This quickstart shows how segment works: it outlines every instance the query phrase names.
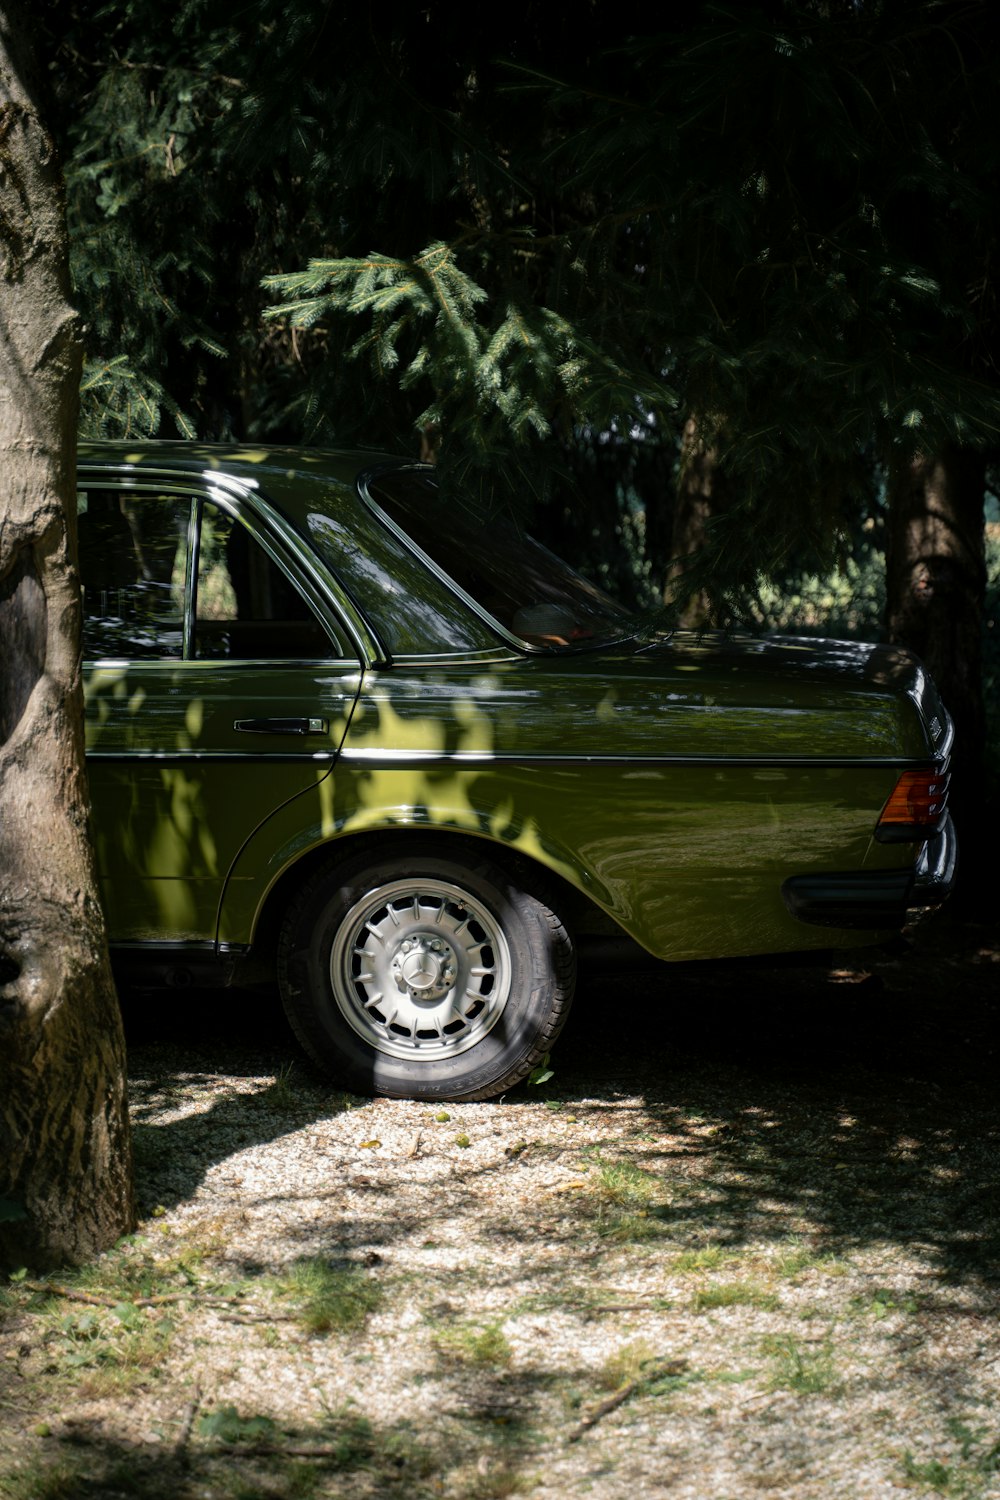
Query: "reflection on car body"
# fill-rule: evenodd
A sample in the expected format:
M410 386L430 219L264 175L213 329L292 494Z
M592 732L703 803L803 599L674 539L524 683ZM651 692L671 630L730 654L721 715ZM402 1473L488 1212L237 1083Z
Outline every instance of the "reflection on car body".
M145 444L84 447L79 485L88 753L95 846L114 953L154 974L275 975L292 1025L312 1059L357 1089L428 1098L488 1098L524 1076L553 1043L571 1004L576 954L592 932L621 934L661 960L730 957L872 942L899 928L910 907L943 901L953 879L956 846L946 806L951 723L920 663L902 650L841 642L656 632L511 525L437 493L431 470L370 455Z

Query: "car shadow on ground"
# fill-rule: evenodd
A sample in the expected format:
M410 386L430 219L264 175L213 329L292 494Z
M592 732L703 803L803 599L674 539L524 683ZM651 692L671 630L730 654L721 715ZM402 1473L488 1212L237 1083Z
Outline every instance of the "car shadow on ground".
M836 956L830 964L656 966L588 972L544 1090L551 1104L577 1107L640 1098L650 1140L607 1141L645 1170L664 1178L679 1158L701 1163L685 1193L658 1211L663 1229L680 1245L734 1245L756 1233L792 1238L804 1223L813 1242L832 1251L882 1241L927 1247L942 1276L960 1280L987 1281L1000 1270L1000 1130L994 1109L1000 961L998 933L937 922L902 949ZM140 1204L143 1212L193 1195L210 1167L243 1146L270 1141L362 1102L317 1077L300 1056L272 990L149 994L126 993L123 1001L133 1078ZM503 1110L538 1105L540 1092L522 1086L504 1097ZM172 1117L169 1099L182 1083L189 1103ZM203 1105L189 1102L202 1084Z

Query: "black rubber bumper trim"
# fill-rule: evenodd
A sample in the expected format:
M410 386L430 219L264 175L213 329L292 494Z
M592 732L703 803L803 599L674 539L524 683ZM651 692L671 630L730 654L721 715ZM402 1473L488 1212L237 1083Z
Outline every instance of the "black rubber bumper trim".
M939 836L927 842L921 851L917 863L913 890L910 900L910 906L924 908L940 905L950 893L955 883L958 860L958 841L950 815L945 818Z
M786 879L781 888L785 905L794 917L809 924L847 928L884 929L903 926L914 881L913 868L896 871L829 873L794 876Z
M947 815L939 834L924 843L914 867L891 871L824 873L789 877L782 885L782 897L790 913L799 920L814 925L864 929L887 929L904 925L908 909L939 906L951 892L956 878L958 852L956 835L951 818Z

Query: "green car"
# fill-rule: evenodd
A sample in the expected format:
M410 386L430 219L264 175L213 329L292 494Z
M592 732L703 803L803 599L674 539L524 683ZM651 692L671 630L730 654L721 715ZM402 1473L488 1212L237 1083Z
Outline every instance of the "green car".
M872 943L899 929L909 908L940 903L954 879L955 841L946 806L951 721L916 659L901 650L825 640L666 633L633 616L504 519L472 512L460 496L438 492L431 469L374 455L217 448L186 444L84 446L78 494L88 758L98 868L114 954L123 966L167 983L276 979L290 1022L310 1058L356 1091L432 1099L486 1099L525 1077L551 1047L569 1012L578 954L617 936L663 960L731 957Z

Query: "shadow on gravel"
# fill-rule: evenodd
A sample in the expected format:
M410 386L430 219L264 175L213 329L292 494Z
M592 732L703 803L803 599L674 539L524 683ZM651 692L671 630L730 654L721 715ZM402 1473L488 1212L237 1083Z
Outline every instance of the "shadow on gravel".
M284 1429L265 1417L242 1416L230 1408L195 1415L191 1440L126 1444L109 1439L97 1426L77 1421L44 1444L44 1451L31 1468L8 1472L3 1493L15 1500L193 1500L232 1495L264 1500L297 1500L313 1495L399 1496L411 1500L440 1494L443 1477L460 1466L458 1457L404 1423L381 1429L361 1416L344 1413L318 1425L296 1431Z
M627 1147L630 1161L660 1178L669 1191L656 1216L672 1246L736 1246L749 1237L802 1238L823 1252L884 1242L925 1249L945 1277L983 1283L1000 1272L1000 1128L996 1108L1000 949L996 932L955 928L941 921L918 930L914 947L900 956L856 955L830 968L692 966L589 975L557 1054L549 1098L577 1111L607 1108L609 1152ZM228 992L211 997L180 991L169 1003L128 996L125 1007L134 1077L140 1193L169 1204L191 1195L209 1168L239 1145L266 1142L357 1103L321 1084L299 1059L273 994ZM145 1125L149 1101L161 1109L171 1078L256 1077L277 1071L277 1085L215 1097L202 1113ZM670 1136L670 1148L614 1134L614 1101L639 1098L651 1138ZM414 1229L413 1222L393 1222L391 1182L373 1189L372 1216L382 1222L383 1244ZM509 1112L540 1101L522 1086L496 1107ZM550 1210L528 1207L521 1235ZM336 1216L336 1185L332 1183L331 1230Z
M960 928L940 919L917 930L913 946L892 956L855 954L832 969L747 967L740 975L716 966L632 976L609 1007L607 990L590 983L581 998L585 1022L558 1058L564 1088L588 1033L593 1046L603 1015L632 1016L640 1043L631 1051L611 1034L604 1035L604 1095L642 1093L651 1122L675 1138L677 1159L702 1158L700 1185L664 1214L673 1235L692 1243L734 1244L771 1226L779 1239L804 1223L816 1248L834 1251L884 1241L929 1250L943 1275L958 1280L993 1280L1000 1271L1000 1117L997 1112L997 1059L1000 1042L1000 937L995 930ZM657 1172L669 1166L653 1151L645 1165Z

